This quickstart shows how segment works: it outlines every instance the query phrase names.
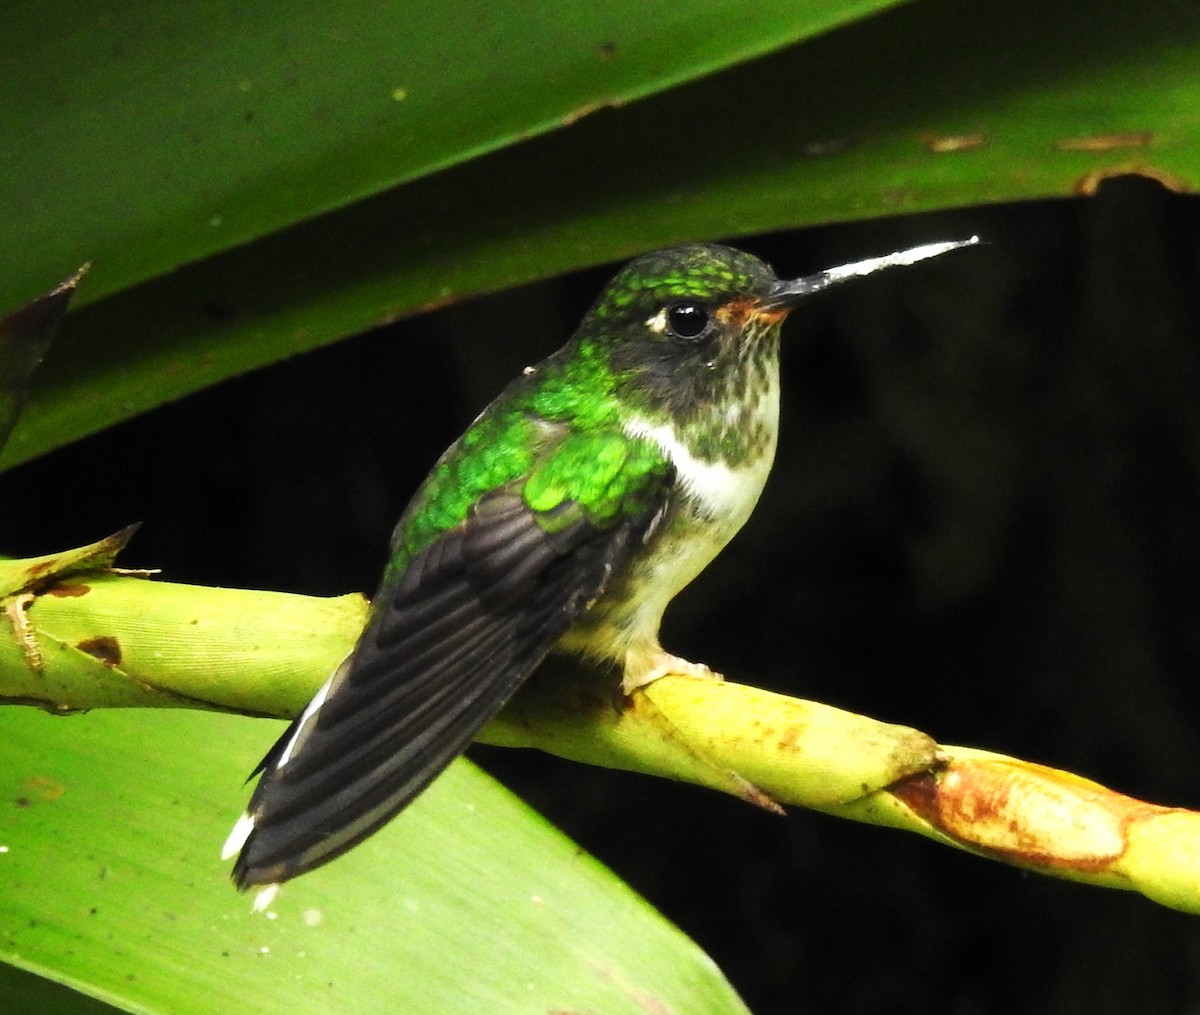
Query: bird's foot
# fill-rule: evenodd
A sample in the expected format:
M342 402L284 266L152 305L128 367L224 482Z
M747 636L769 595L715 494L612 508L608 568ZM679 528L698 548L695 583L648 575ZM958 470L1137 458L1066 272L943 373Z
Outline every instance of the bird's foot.
M647 685L667 675L679 675L718 680L724 680L724 676L701 663L694 663L666 652L660 648L649 651L631 651L627 654L622 682L622 691L627 696L636 689Z

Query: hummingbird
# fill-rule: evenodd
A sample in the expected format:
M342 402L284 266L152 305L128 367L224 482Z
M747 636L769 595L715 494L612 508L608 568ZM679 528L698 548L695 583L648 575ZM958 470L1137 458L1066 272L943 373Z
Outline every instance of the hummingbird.
M650 253L631 262L606 286L566 345L513 380L441 457L400 518L391 539L390 556L363 632L356 645L260 763L258 784L224 847L238 889L274 887L339 856L381 827L423 791L504 705L549 652L564 652L618 668L626 695L670 672L717 677L706 666L672 656L659 645L659 626L670 601L701 572L750 517L772 467L778 437L780 324L808 295L884 268L908 265L979 241L972 239L926 245L782 281L760 259L730 247L699 243Z

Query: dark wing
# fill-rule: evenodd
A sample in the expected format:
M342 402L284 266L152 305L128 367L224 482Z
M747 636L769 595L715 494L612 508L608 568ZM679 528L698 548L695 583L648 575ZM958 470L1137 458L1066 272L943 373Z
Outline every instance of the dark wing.
M262 777L226 852L242 847L232 875L239 888L284 881L333 859L375 831L411 801L465 748L479 729L493 717L648 534L665 501L670 478L658 478L638 513L597 528L573 500L541 515L528 507L518 492L501 490L482 499L464 522L416 555L376 608L355 650L264 759Z

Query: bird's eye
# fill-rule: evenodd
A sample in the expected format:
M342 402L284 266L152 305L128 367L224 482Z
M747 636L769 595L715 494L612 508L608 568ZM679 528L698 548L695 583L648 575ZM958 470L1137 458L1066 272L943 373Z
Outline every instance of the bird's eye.
M678 302L667 308L667 321L670 331L677 337L688 340L696 339L702 335L708 326L710 317L708 309L703 305L691 302Z

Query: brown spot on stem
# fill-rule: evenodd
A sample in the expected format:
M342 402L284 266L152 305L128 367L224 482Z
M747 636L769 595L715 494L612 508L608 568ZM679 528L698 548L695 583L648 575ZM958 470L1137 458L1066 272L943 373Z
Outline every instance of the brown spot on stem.
M798 742L804 732L804 727L800 724L796 723L788 726L778 740L777 745L779 749L789 751L795 750Z
M118 640L110 636L100 636L79 642L76 648L96 658L106 666L115 667L121 663L122 653Z
M43 594L56 597L80 597L85 595L91 591L91 587L83 583L69 584L56 585L46 589Z
M999 758L967 758L954 761L939 777L925 774L895 784L890 791L930 824L967 847L1019 865L1069 871L1091 872L1104 870L1122 857L1127 845L1127 828L1134 823L1170 809L1129 798L1073 774L1025 762Z
M932 815L934 811L937 791L937 775L931 772L924 772L909 777L889 787L889 792L903 802L916 813L927 820L932 821Z

